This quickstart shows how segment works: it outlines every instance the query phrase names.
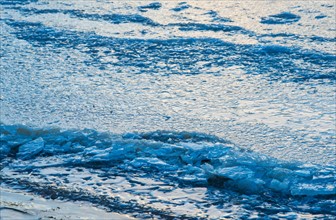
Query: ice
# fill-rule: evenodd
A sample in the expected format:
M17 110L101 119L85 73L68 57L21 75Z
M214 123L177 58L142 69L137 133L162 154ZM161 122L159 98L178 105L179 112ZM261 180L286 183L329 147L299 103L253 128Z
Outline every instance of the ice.
M289 12L281 12L283 13L272 15L271 15L268 17L263 17L261 21L261 23L266 24L288 24L296 22L300 20L300 16L297 15Z
M245 151L235 146L230 143L226 144L220 139L202 134L197 134L162 132L132 135L128 134L123 135L107 134L86 130L60 131L44 128L43 132L35 129L25 132L18 126L16 131L2 135L3 145L2 144L3 159L11 149L8 144L17 136L22 140L34 139L33 141L23 142L18 146L17 158L25 160L34 160L38 155L44 157L54 157L58 164L64 163L88 166L88 163L101 165L98 166L117 166L127 170L130 164L133 168L147 172L151 171L155 172L162 171L170 173L175 176L174 171L178 170L181 181L196 185L206 184L205 180L211 185L223 188L228 180L233 190L249 193L256 193L273 191L295 196L302 195L311 196L325 194L330 194L334 191L329 186L321 189L321 185L335 180L334 175L335 169L331 167L320 168L315 165L283 162L254 152ZM4 125L2 130L9 130ZM35 137L37 133L39 137Z
M159 2L153 2L147 5L141 6L138 7L138 8L141 12L145 12L149 9L155 10L159 10L162 6L163 5Z
M21 159L26 160L34 157L40 153L43 149L45 145L44 139L40 137L23 145L19 147L19 150L17 154L17 157Z
M309 170L298 170L294 172L296 173L295 174L299 176L307 178L311 178L312 176L311 171Z
M153 1L88 1L64 0L43 2L35 0L9 1L0 1L2 12L0 41L2 51L0 89L1 114L0 125L1 181L55 198L60 197L69 200L83 200L121 212L138 212L138 218L171 219L234 219L293 218L332 219L335 215L335 113L335 70L334 3L303 1L224 1ZM201 186L203 194L188 196L187 190L199 191Z
M0 151L0 159L2 159L6 158L9 153L11 148L9 146L2 143L1 142Z
M286 181L282 182L278 181L280 180L274 179L273 179L270 184L270 188L276 191L285 192L287 192L288 188L288 186L289 182Z
M291 178L292 175L293 177L293 171L289 169L281 167L275 167L275 168L268 171L267 174L270 178L274 178L280 181L283 181L289 178Z
M263 180L256 178L246 178L238 180L235 187L241 191L241 192L251 194L256 194L261 193L265 191L265 183Z
M18 173L13 178L18 178L26 173L34 172L29 178L32 181L55 181L56 185L69 184L69 191L75 182L76 187L82 188L78 179L85 182L86 186L95 187L93 191L109 195L107 180L115 178L116 173L129 181L131 185L138 184L137 180L132 180L132 175L140 176L152 179L156 181L163 180L162 186L169 183L169 187L147 186L142 184L132 187L123 184L110 186L115 190L124 190L117 195L121 195L127 187L127 192L131 192L138 196L150 188L165 193L175 188L180 184L188 188L204 187L208 190L210 198L218 196L223 197L222 193L256 196L262 198L266 195L275 195L274 203L288 198L302 205L300 197L308 197L312 199L323 197L332 198L335 194L335 168L331 166L321 167L317 165L284 162L252 151L246 151L230 143L226 144L221 139L196 133L192 135L182 132L154 132L154 137L141 132L136 135L122 134L109 134L96 131L80 130L69 130L63 131L45 128L41 129L30 129L30 132L19 132L15 131L1 135L4 146L8 146L7 142L18 137L27 140L34 139L18 146L18 152L12 152L19 160L12 161L10 166L4 168L7 178L10 173ZM311 206L308 210L315 209L323 210L319 207ZM127 194L124 198L133 198L134 196ZM4 124L2 130L8 130ZM49 170L57 170L51 174ZM246 205L244 201L240 201Z
M243 167L225 167L227 168L222 168L218 170L216 170L216 174L219 176L225 177L233 180L237 180L251 178L254 176L254 172L251 170L247 168Z
M184 11L185 10L191 7L191 6L186 3L186 2L183 2L179 3L177 7L170 9L176 12Z
M62 145L53 144L49 144L45 145L44 149L43 147L43 152L47 154L54 155L60 153L66 153L71 152L71 148L72 144L71 142L67 142L66 144Z
M336 194L336 189L335 182L333 185L329 184L321 185L313 184L304 183L291 187L291 194L297 196L322 196L326 195L335 196Z
M130 162L131 165L136 168L155 168L161 171L170 171L177 170L177 167L175 166L170 165L157 158L136 158Z

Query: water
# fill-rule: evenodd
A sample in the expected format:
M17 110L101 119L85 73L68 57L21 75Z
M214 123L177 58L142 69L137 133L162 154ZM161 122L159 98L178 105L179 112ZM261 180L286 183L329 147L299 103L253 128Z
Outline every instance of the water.
M139 218L188 218L192 219L259 218L312 218L331 219L335 217L336 129L335 57L335 3L331 1L306 2L278 1L160 1L2 1L1 30L1 139L2 181L13 186L31 190L46 197L87 201L114 211L128 213Z

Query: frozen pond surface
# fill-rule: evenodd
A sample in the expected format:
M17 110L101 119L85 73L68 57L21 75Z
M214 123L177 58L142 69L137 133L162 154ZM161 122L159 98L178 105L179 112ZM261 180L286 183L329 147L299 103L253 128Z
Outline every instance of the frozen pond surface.
M335 180L336 144L335 1L329 1L147 1L75 1L1 0L1 75L0 84L2 163L3 181L13 185L18 181L22 186L46 195L93 202L113 210L129 213L134 209L135 217L145 218L153 216L165 218L181 217L196 218L247 218L268 216L289 218L300 217L332 218L335 214Z

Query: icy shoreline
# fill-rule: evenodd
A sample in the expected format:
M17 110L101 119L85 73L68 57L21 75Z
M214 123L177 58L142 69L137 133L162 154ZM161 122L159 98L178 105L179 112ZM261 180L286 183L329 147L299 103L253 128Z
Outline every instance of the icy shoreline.
M0 182L11 187L40 195L45 199L86 202L113 212L123 213L139 219L193 219L334 219L336 215L336 190L335 123L336 119L335 52L335 2L331 1L216 1L161 1L152 3L141 1L16 0L1 0L0 5L3 9L0 21L1 30L0 125ZM1 210L5 213L28 216L23 210L9 207Z
M229 142L215 136L193 132L176 132L160 131L144 133L126 133L122 135L103 133L91 129L80 130L40 129L19 125L13 126L4 125L0 126L2 146L2 172L1 181L14 187L19 187L42 195L46 198L57 198L75 201L84 201L105 207L109 210L125 213L133 213L134 217L147 218L154 216L164 219L178 217L219 219L227 216L246 217L253 214L253 210L257 207L261 216L271 213L278 217L283 213L300 217L307 213L317 218L334 216L336 188L334 184L336 168L332 166L322 166L282 161L255 152L242 149ZM242 205L234 204L238 197ZM232 213L233 207L240 210L236 213ZM225 197L225 203L221 202ZM263 207L260 211L258 207Z
M0 215L2 220L24 220L51 219L59 220L62 219L74 219L78 220L82 219L91 220L95 220L99 215L99 219L120 220L128 220L135 219L121 214L110 212L95 207L88 203L80 202L75 202L45 199L40 196L24 191L16 189L12 189L2 184L0 188L1 196Z

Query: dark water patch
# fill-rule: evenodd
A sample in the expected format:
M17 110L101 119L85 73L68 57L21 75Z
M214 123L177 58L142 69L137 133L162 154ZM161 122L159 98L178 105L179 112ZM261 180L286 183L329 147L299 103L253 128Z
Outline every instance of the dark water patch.
M328 16L322 14L320 15L315 16L315 19L322 19L327 17Z
M256 54L263 54L260 56L255 56L262 58L257 60L263 64L257 65L260 72L264 71L269 73L272 79L281 79L285 81L292 81L297 82L309 80L314 79L326 79L332 82L336 79L335 71L333 67L335 64L336 56L331 54L318 52L318 51L307 50L303 50L299 48L276 45L267 45L259 47L258 46L254 49ZM318 65L321 69L315 71L312 67L312 65ZM297 64L298 61L301 64Z
M336 39L334 38L325 37L317 36L304 36L295 34L285 33L268 33L270 34L266 34L258 35L258 38L269 37L275 38L278 37L287 38L293 40L300 40L304 41L304 40L308 39L312 41L321 42L336 42Z
M293 52L292 48L286 47L287 46L273 45L268 45L260 47L260 49L255 52L260 53L271 55L280 54L291 54Z
M80 10L70 10L48 9L39 9L31 8L33 9L24 8L20 10L21 12L27 15L38 14L47 14L51 13L52 14L61 13L71 15L69 16L82 19L86 19L96 21L106 21L110 23L116 24L127 23L139 23L144 25L155 26L157 25L154 21L148 18L138 14L94 14L86 13Z
M51 9L44 9L28 8L20 8L20 12L24 14L25 15L42 14L52 14L66 12L67 10Z
M123 135L123 138L128 139L141 139L157 141L172 144L182 142L186 142L186 143L190 142L194 143L199 142L220 143L230 144L230 142L212 135L204 134L205 133L189 132L181 132L161 131L155 131L157 132L137 133L131 133Z
M148 10L159 10L162 6L163 5L159 2L154 2L147 5L141 6L138 7L139 11L144 12L146 12Z
M209 15L212 19L213 22L234 22L231 19L222 17L218 15L218 13L212 10L211 10L206 13L205 14L205 15Z
M300 36L295 34L287 33L267 33L269 34L264 34L257 36L260 37L279 37L294 38L300 38Z
M281 12L283 13L267 16L269 17L264 17L261 19L261 23L266 24L289 24L294 23L300 20L301 17L292 13L288 12Z
M321 6L327 8L331 8L335 6L331 4L330 4L321 4Z
M92 59L85 61L86 65L91 65L101 68L108 68L109 65L122 68L126 66L135 67L136 73L157 74L213 74L218 73L211 68L228 68L238 64L249 74L262 74L273 80L295 81L296 82L315 79L317 80L332 81L336 79L335 72L335 55L311 50L304 50L298 47L290 47L278 45L242 45L225 42L217 39L205 38L181 38L161 40L162 39L138 39L116 38L105 37L92 33L71 31L51 28L40 23L22 22L7 19L6 23L15 28L14 34L20 39L25 40L35 46L41 47L52 46L56 49L68 48L77 49L89 55ZM110 61L105 60L109 57L115 57ZM197 29L205 27L196 25Z
M35 3L39 1L37 0L1 0L0 3L0 5L9 6L24 5L32 3Z
M317 36L313 36L309 38L313 41L322 42L336 42L336 38L332 38Z
M172 11L179 12L183 11L191 7L191 6L186 3L187 2L182 2L180 3L179 3L177 7L171 9Z
M180 31L204 31L223 32L249 32L245 30L242 27L230 25L216 24L211 24L193 23L179 23L177 24L170 24L170 26L178 26Z
M20 22L9 20L7 24L19 30L16 34L18 39L22 39L28 41L34 45L39 46L54 45L58 47L73 47L74 39L78 34L71 32L65 32L44 26L42 23L26 22L24 21ZM77 42L80 43L80 41Z
M25 9L21 9L21 12L27 14L40 14L55 13L59 13L68 14L73 17L97 21L107 21L114 24L129 23L139 23L144 25L153 26L163 26L161 27L170 26L174 26L179 27L180 30L185 31L204 31L225 32L236 32L246 34L254 34L250 31L248 31L238 26L218 24L213 24L191 23L177 23L165 25L161 25L148 18L138 14L131 14L127 15L117 14L89 14L79 10L69 10L47 9L29 9L23 8ZM228 20L224 21L228 23Z

